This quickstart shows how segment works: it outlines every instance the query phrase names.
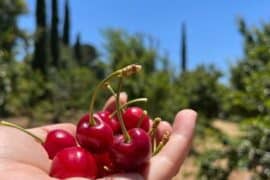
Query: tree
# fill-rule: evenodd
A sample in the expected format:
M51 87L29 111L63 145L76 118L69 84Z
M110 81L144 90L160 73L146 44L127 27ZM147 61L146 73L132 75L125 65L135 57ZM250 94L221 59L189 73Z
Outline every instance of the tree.
M157 61L159 58L156 49L155 49L148 45L150 44L147 40L146 36L140 34L130 35L127 33L121 30L114 30L110 29L112 30L107 30L104 34L107 41L105 46L107 51L109 60L111 64L112 69L116 69L128 64L135 63L141 64L144 68L145 73L150 73L155 71Z
M63 33L63 42L65 45L69 45L70 41L70 17L69 4L68 0L66 0L65 3L64 18Z
M51 34L50 32L51 40L51 44L50 48L51 48L52 61L52 65L55 67L59 67L60 63L59 62L60 53L59 42L58 25L59 18L58 17L58 9L57 0L52 0L52 4L51 25Z
M211 151L205 151L205 161L201 164L200 171L201 179L227 179L231 172L237 168L246 169L251 172L254 179L270 179L270 159L269 152L270 148L269 144L270 138L270 120L269 116L270 110L270 83L269 79L270 73L270 54L269 50L270 46L270 24L265 24L259 28L248 28L243 20L239 20L239 24L241 33L244 39L244 57L235 65L231 68L231 88L229 92L222 94L226 97L223 103L225 109L229 115L228 118L239 121L242 131L242 135L233 139L227 138L223 148L215 152ZM218 167L212 162L217 162L224 159L228 162L226 167ZM214 158L209 158L210 155Z
M25 0L1 0L0 3L0 57L3 61L4 58L6 61L10 61L12 59L13 53L12 51L16 43L19 38L23 38L24 41L26 37L26 36L24 31L19 28L17 22L18 17L26 12L26 5L24 1Z
M181 43L181 68L182 72L185 72L186 70L187 57L187 53L185 52L187 52L186 37L186 27L185 23L182 24L181 35L182 36Z
M32 67L34 70L38 70L44 74L46 74L47 70L47 38L46 15L46 7L45 0L37 0L36 3L36 23L37 27L36 32L34 50L34 57L32 61Z
M174 104L180 104L182 103L185 107L182 108L191 108L199 112L203 116L209 119L217 116L220 111L221 101L220 95L221 97L220 91L222 86L219 82L219 78L222 76L221 72L217 70L214 66L198 66L195 70L186 72L181 75L177 80L175 89L178 96L174 97L180 101Z
M20 28L17 23L18 18L26 12L26 4L24 0L1 0L0 3L0 116L9 115L10 111L10 105L11 103L10 98L10 94L14 92L18 87L18 79L20 72L21 74L20 68L18 71L18 63L16 60L16 54L14 50L17 46L19 41L23 40L26 44L28 41L26 32L21 29Z
M76 39L76 41L74 45L74 54L75 58L80 65L82 61L82 53L81 44L80 40L81 42L80 38L80 34L77 34Z

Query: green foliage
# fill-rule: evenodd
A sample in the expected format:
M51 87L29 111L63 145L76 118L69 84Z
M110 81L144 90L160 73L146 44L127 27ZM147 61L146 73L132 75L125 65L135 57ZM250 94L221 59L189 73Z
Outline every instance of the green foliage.
M76 39L76 41L74 45L74 56L76 60L79 64L82 64L82 55L83 57L82 52L81 45L80 34L77 34Z
M232 141L227 141L226 147L217 154L214 160L218 161L225 158L228 162L228 167L224 169L220 167L214 167L213 162L201 161L200 172L200 177L205 177L210 179L214 177L227 177L231 171L237 168L244 168L252 171L256 179L270 179L270 120L269 115L270 111L269 107L270 103L269 99L270 91L270 83L269 79L270 75L270 61L269 42L270 37L269 24L265 24L261 29L257 29L249 30L242 19L240 22L240 31L243 35L245 40L245 57L232 68L232 76L231 80L232 86L231 90L227 92L223 102L222 109L227 114L230 119L241 120L244 136L240 137L236 140ZM211 157L209 151L204 154L206 158Z
M129 64L135 63L136 64L141 64L144 68L146 74L148 74L154 71L156 67L155 66L157 62L158 56L156 49L155 50L152 46L151 48L151 42L147 42L147 38L141 34L131 35L123 31L119 30L108 30L104 32L105 39L106 37L106 42L105 46L107 51L107 57L111 65L112 70L113 69L117 69L126 65Z
M47 44L48 42L47 43L48 36L47 38L46 13L46 5L45 0L37 0L36 7L36 23L37 27L35 37L34 54L32 62L32 66L33 70L39 71L44 74L46 74L48 70L47 68L48 68Z
M51 25L50 40L50 44L52 59L52 66L57 67L59 67L60 63L59 61L60 59L60 51L58 27L59 18L58 17L58 1L56 0L52 0L51 19Z
M219 83L219 78L221 77L221 73L212 66L207 67L203 66L198 66L195 70L186 72L181 74L181 75L177 80L177 86L175 89L177 94L176 98L180 98L179 99L177 104L182 104L182 107L188 108L192 108L199 112L202 115L208 118L218 117L220 110L222 92L224 87Z
M1 0L0 3L0 51L4 52L10 55L13 55L11 51L14 47L15 46L18 39L19 38L25 39L26 37L25 32L20 29L19 28L17 24L17 18L21 15L25 13L26 13L26 5L24 0ZM12 59L7 59L10 60Z
M129 99L132 99L140 97L147 97L149 101L148 101L146 105L141 105L147 109L149 115L153 117L160 116L169 121L173 120L175 114L179 107L174 107L173 94L173 73L168 70L165 66L161 67L160 69L156 68L158 63L162 64L161 63L169 60L163 56L158 53L157 49L154 48L148 40L146 36L140 35L130 35L122 31L118 30L109 30L105 32L107 56L110 63L111 69L117 69L126 65L134 63L137 64L141 64L143 68L141 72L133 77L124 80L123 90L127 92L129 96Z
M182 25L181 34L182 32L181 36L182 34L181 49L181 68L182 72L185 72L186 71L187 59L187 49L186 34L186 26L184 22Z
M69 1L67 0L65 2L64 17L63 32L63 43L68 46L69 45L70 37L70 16L69 5Z

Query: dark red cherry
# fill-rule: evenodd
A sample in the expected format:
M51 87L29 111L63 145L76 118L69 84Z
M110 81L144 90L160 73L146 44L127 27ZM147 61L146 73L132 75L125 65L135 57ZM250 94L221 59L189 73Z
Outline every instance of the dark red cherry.
M151 155L151 144L149 135L142 129L140 128L134 128L130 130L129 129L128 134L129 134L131 139L130 142L125 142L125 139L123 135L119 135L114 137L114 141L111 150L110 154L115 164L115 166L126 171L133 171L140 170L140 167L149 162Z
M90 178L96 178L97 174L97 168L95 160L92 154L89 152L80 147L68 147L70 148L66 148L61 151L57 153L52 162L51 168L50 171L50 176L57 178L81 177Z
M148 116L149 115L144 114L144 112L141 108L137 107L128 107L123 114L123 118L125 125L128 130L134 128L138 127L139 120L140 121L142 121L140 127L138 128L141 128L145 130L147 133L149 130L150 124L150 120Z
M49 132L46 137L45 141L43 144L43 145L46 150L48 154L50 159L52 159L56 154L58 152L65 148L70 147L76 146L76 142L74 137L68 132L64 130L60 129L56 129Z
M100 154L95 154L94 157L97 163L98 171L98 176L96 177L102 177L112 175L110 174L120 173L119 169L117 169L117 168L114 164L108 152Z
M102 153L108 151L112 144L113 140L113 132L110 126L101 119L101 117L96 114L92 115L95 120L96 125L90 125L89 120L89 114L87 114L82 117L77 125L76 134L76 136L77 140L81 147L82 147L93 153Z
M111 119L110 114L110 112L108 111L101 111L97 113L105 123L107 123L112 129L114 133L115 134L119 134L121 132L120 127L120 125L116 117L112 117Z

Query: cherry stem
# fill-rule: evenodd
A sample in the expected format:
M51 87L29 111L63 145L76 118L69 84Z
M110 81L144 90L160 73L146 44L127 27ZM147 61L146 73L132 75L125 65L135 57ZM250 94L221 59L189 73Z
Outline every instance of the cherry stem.
M0 122L0 126L1 125L9 127L15 128L31 136L35 139L42 144L43 144L43 140L37 136L32 133L28 131L22 127L16 124L9 122L1 120Z
M132 65L124 66L126 67L120 69L113 72L100 82L94 90L91 100L89 108L89 122L92 126L96 124L96 123L93 117L93 110L96 97L99 90L102 86L113 78L118 76L121 77L126 77L136 73L140 71L141 69L141 65L131 64Z
M156 117L153 122L153 124L149 132L149 135L151 139L152 143L152 152L155 152L157 147L156 146L157 142L156 141L156 137L158 125L160 124L161 120L161 118L157 117Z
M126 143L127 141L127 143L131 141L131 137L130 136L128 133L124 123L123 118L121 114L120 105L120 92L122 84L123 77L120 77L119 80L117 92L116 101L116 105L117 115L121 128L125 141Z
M160 151L165 145L168 141L170 136L170 135L169 131L167 131L163 134L162 139L158 145L153 153L153 156L159 153Z
M156 117L153 122L153 124L149 132L149 134L151 138L155 137L157 130L159 123L160 125L161 119L160 117Z
M110 92L111 92L114 97L116 97L116 93L112 87L109 83L110 82L106 82L105 85Z
M121 106L120 109L121 110L132 104L139 102L146 102L149 100L146 98L138 98L131 100ZM116 110L110 114L110 118L111 118L117 114L117 111Z
M144 117L148 115L146 114L148 114L146 110L144 110L143 113L140 118L137 124L137 128L140 128L142 124Z

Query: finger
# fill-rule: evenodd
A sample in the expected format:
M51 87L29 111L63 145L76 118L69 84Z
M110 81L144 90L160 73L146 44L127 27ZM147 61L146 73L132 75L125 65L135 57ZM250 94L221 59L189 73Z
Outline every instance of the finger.
M111 96L107 101L104 106L103 110L107 110L107 111L111 112L115 111L116 107L114 106L116 106L115 101L115 96ZM128 97L126 93L125 92L121 92L120 95L120 104L123 104L127 102Z
M43 171L37 167L21 162L11 160L7 159L1 159L0 168L0 174L1 180L13 180L17 179L30 180L57 180L57 179L49 177L48 173L47 173Z
M158 142L161 140L163 135L167 132L171 133L172 131L172 126L166 121L161 121L158 127L157 136L157 137Z
M0 159L8 159L11 161L18 162L34 166L41 169L46 172L50 171L49 170L49 166L50 162L48 158L48 156L45 150L41 144L37 142L34 138L25 133L14 128L8 127L0 127Z
M192 140L195 127L196 119L197 115L195 111L191 110L181 110L176 116L173 127L172 133L168 142L164 147L159 154L155 156L151 159L149 168L146 174L147 179L155 179L157 180L170 179L175 176L184 160L190 148Z
M139 174L135 173L126 173L124 174L117 174L110 176L109 176L102 178L96 179L99 180L141 180L145 179Z
M157 129L157 136L156 134L157 142L159 142L161 140L163 135L167 132L169 132L171 135L172 130L172 126L166 121L161 121L158 126ZM153 124L153 120L150 120L150 126L151 128Z
M30 129L28 129L29 131L39 137L43 140L45 140L48 133L49 132L53 130L60 129L65 130L70 133L74 136L75 136L76 128L74 124L68 123L64 123L60 124L57 124L44 126Z

